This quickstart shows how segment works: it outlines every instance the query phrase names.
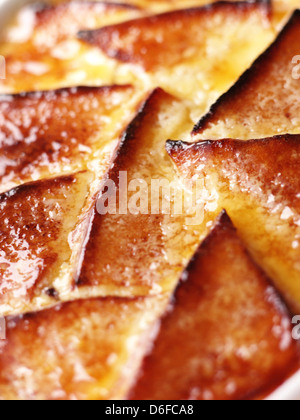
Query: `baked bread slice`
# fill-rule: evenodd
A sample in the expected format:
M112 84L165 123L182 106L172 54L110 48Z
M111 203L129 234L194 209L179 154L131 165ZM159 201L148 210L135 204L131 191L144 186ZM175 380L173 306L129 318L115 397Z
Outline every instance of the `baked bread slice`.
M298 98L300 91L299 77L300 23L300 11L296 11L270 48L260 56L246 73L242 75L238 82L213 105L210 110L199 122L193 130L194 139L211 139L234 138L246 139L267 137L276 134L299 133L300 125Z
M98 178L102 178L110 166L119 143L119 138L122 133L135 114L144 96L129 86L95 87L79 87L54 91L34 92L15 95L0 95L0 137L1 141L0 160L1 165L0 180L0 191L7 191L11 188L24 183L58 175L74 173L88 168L93 171ZM126 109L121 107L125 101L127 105Z
M40 8L36 6L30 5L21 9L13 23L9 25L3 35L3 41L0 46L0 54L4 56L6 60L7 79L1 82L1 92L8 93L17 93L24 91L56 89L62 87L84 85L113 85L113 68L107 61L96 56L90 51L82 47L76 39L77 32L81 29L92 29L140 16L144 14L141 10L129 5L98 2L73 1L54 6L44 6Z
M189 117L188 109L177 99L158 88L152 92L123 136L122 143L113 165L106 178L115 188L109 204L107 194L95 204L93 221L85 248L81 270L75 282L74 293L86 294L95 293L102 295L125 296L155 294L162 291L172 291L185 264L194 250L188 252L181 244L177 264L174 264L171 258L166 258L170 246L173 250L176 234L168 234L168 229L175 225L177 219L173 220L169 212L163 213L162 208L153 208L154 201L150 199L153 180L163 181L171 184L174 179L173 166L165 151L165 138L172 136L188 135L192 123ZM104 184L103 191L110 193L107 188L111 184ZM128 190L128 195L124 201L122 197ZM195 244L199 239L194 239ZM169 189L168 194L173 193Z
M83 31L79 32L79 38L89 44L100 48L104 55L114 60L117 66L117 80L123 83L131 83L141 85L161 86L166 91L180 98L192 101L193 107L197 109L197 115L206 111L208 106L237 79L241 72L247 68L258 54L267 47L274 37L274 31L271 24L269 4L263 3L239 3L222 2L198 8L175 11L155 16L146 17L106 27L93 31ZM251 35L254 31L256 35L254 39Z
M290 186L287 190L277 185L268 208L275 213L258 218L261 205L250 185L251 194L245 195L244 187L237 183L235 199L230 200L231 192L207 158L210 179L202 176L197 152L190 161L185 145L178 161L188 162L190 173L200 178L203 205L195 219L186 208L181 214L171 210L187 191L181 172L177 173L165 150L166 138L188 140L193 125L217 98L230 87L261 52L273 41L277 31L278 15L269 2L227 2L204 6L204 1L132 1L127 4L74 2L43 8L22 10L17 22L6 29L0 51L7 59L7 80L0 80L0 129L1 143L0 204L3 211L0 223L0 317L5 316L7 339L0 342L0 399L125 399L153 393L145 379L150 373L163 384L163 399L170 395L169 377L181 377L171 392L195 398L262 398L298 368L298 347L291 339L290 316L281 295L292 309L298 309L294 296L297 262L297 208L290 205L298 185L292 174L298 151L291 138L280 138L275 152L272 139L262 140L266 155L277 155L282 150L286 172L282 172ZM180 329L178 312L185 321L186 346L181 355L187 369L161 369L167 359L152 353L153 369L146 368L144 379L140 367L162 322L158 340L168 347ZM199 245L209 232L222 208L227 206L245 246L237 236L227 216L223 215L196 255L197 266L188 265L189 281L177 289L178 304L170 314L165 310L181 275ZM213 331L207 343L189 340L199 322L206 332L205 311L213 316L218 309L226 321L224 333L216 336ZM103 211L115 194L124 192L124 172L129 189L128 206L117 214ZM216 377L226 371L227 379L215 381L208 371L211 348L220 357L218 342L227 350L229 366L219 358L211 365ZM251 149L263 180L265 165L271 178L280 166ZM277 251L280 240L289 257L286 262L265 251L263 240L273 240ZM201 288L192 280L208 274L211 299L201 299ZM226 297L237 319L241 321L241 307L247 308L247 323L241 329L229 315ZM236 155L226 146L229 167L223 175L234 178ZM250 182L259 182L241 157L240 173ZM183 145L172 143L168 149L175 157ZM197 342L202 352L193 358L188 353ZM237 211L238 207L254 219L258 229ZM245 349L248 345L255 356L249 356L245 367ZM167 363L176 364L175 348ZM205 368L190 369L193 360ZM172 328L166 330L164 323L171 317ZM152 203L153 190L158 192L158 202ZM216 310L219 293L225 300ZM198 385L192 389L188 384L191 378ZM243 279L234 286L232 276ZM116 212L125 204L116 201ZM238 252L239 258L233 258L230 249ZM153 181L163 184L152 190ZM197 318L189 311L193 303ZM249 296L246 304L240 295ZM0 318L0 336L4 321ZM234 347L225 347L231 339ZM151 190L151 200L144 200ZM286 281L285 274L295 276ZM184 5L195 8L180 10Z
M23 316L8 318L6 322L7 332L7 339L0 342L0 398L8 400L66 400L121 399L127 394L153 331L153 324L167 304L163 298L148 298L126 299L108 298L89 299L66 303L41 312L27 314Z
M253 3L219 3L187 10L174 11L161 15L131 20L138 15L144 16L145 11L122 6L94 4L76 2L66 6L60 5L55 8L40 11L28 10L23 21L33 20L32 30L24 34L22 22L7 30L6 42L0 46L0 54L6 57L7 71L7 79L1 82L1 91L7 93L18 93L22 91L53 89L77 85L89 85L132 84L145 91L151 90L159 86L168 92L190 101L195 124L201 114L207 111L209 106L236 81L239 76L274 39L275 33L272 25L270 5L265 2ZM112 23L114 14L125 23L107 26ZM80 42L74 33L81 30L80 38L89 42ZM82 30L100 28L93 34ZM122 37L122 44L117 44L117 35ZM135 33L135 37L129 37L125 34ZM74 15L81 17L75 20Z
M300 140L299 135L287 135L271 138L246 141L232 140L204 141L193 144L177 142L169 142L167 148L169 153L183 177L189 179L193 179L194 186L198 178L203 181L200 185L205 187L199 191L198 199L203 207L204 219L198 229L206 231L206 224L214 220L218 213L225 208L239 231L241 237L257 263L261 266L296 313L300 307L299 260L300 232L299 228L300 224L299 219L300 211L299 204L300 178L299 174ZM209 206L205 197L210 196Z
M223 212L209 235L200 247L186 270L171 302L169 311L161 320L159 333L148 355L143 362L140 376L130 394L131 398L141 400L157 400L162 397L168 400L191 400L242 399L257 398L269 392L289 374L299 368L299 347L291 337L291 326L289 313L282 305L278 305L279 297L268 279L258 266L252 260L240 239L227 214Z
M59 297L59 293L69 289L77 266L81 248L85 237L91 197L90 186L93 182L93 175L87 171L67 176L37 181L29 184L24 184L14 189L0 195L1 218L0 223L1 227L0 304L1 315L14 314L19 314L48 306L55 305Z

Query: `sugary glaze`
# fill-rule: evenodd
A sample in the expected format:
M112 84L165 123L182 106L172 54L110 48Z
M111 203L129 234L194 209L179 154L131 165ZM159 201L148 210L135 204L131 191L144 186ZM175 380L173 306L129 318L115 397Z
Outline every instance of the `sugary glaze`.
M299 79L300 75L299 66L300 34L300 11L296 11L288 23L274 43L252 66L229 91L220 98L212 107L209 113L203 117L193 131L194 139L217 139L230 137L246 139L267 137L276 134L299 133L300 123L298 100L300 92L300 86Z
M70 285L79 255L80 246L84 239L85 229L84 222L81 218L89 197L89 186L93 181L93 174L86 172L80 173L63 177L39 181L21 186L0 195L0 206L1 210L0 229L0 307L1 315L28 311L35 307L39 308L55 304L56 300L59 296L58 291Z
M20 399L32 400L119 399L126 395L134 377L141 358L149 339L155 319L160 316L165 304L164 298L150 298L125 299L115 298L99 298L66 303L49 310L7 319L7 341L0 341L0 398L9 400Z
M300 307L300 292L299 281L300 261L299 257L300 235L300 178L299 174L300 140L299 135L286 135L272 138L248 141L228 140L200 142L193 144L174 142L168 143L168 151L180 172L184 177L195 180L203 178L203 185L207 195L213 198L210 204L210 208L205 207L205 222L212 221L223 208L227 210L247 247L259 264L271 278L296 313ZM200 226L200 230L206 226Z
M3 217L0 221L0 316L7 315L7 339L0 342L0 399L122 399L128 395L147 351L182 271L210 229L219 209L215 202L218 190L203 189L206 200L203 215L189 225L189 215L170 215L161 210L153 215L100 216L96 211L99 188L108 177L118 183L118 171L128 171L128 180L144 179L148 188L152 177L174 182L176 198L185 191L164 149L166 138L188 139L192 124L240 75L274 38L278 19L265 1L252 4L220 4L151 17L154 12L203 5L203 0L177 1L145 1L129 5L77 2L39 9L25 8L5 32L0 52L7 60L7 79L0 82L0 92L8 95L0 97L0 165L0 202ZM257 365L251 365L257 376L247 389L237 368L231 370L239 385L236 397L253 396L261 388L277 385L292 369L291 357L295 355L295 347L288 339L289 327L285 324L286 314L283 304L256 300L254 295L264 294L266 278L247 256L243 254L257 279L257 288L249 291L249 314L259 306L270 309L253 337L258 353L262 345L260 333L267 324L275 329L265 344L272 369L261 362L261 371L257 373ZM233 388L217 381L211 385L215 393L228 399ZM163 190L164 200L173 202L172 194ZM185 385L189 373L188 369L180 379ZM221 254L213 257L221 259L220 270L226 264ZM96 38L95 46L81 40ZM168 93L159 89L149 92L160 84ZM189 309L189 299L181 303ZM281 354L277 352L279 343L283 345ZM240 339L249 345L246 335ZM78 84L94 86L78 88ZM277 293L270 287L271 297ZM144 53L152 54L151 61ZM129 198L136 199L131 191ZM289 217L287 208L283 215Z
M110 165L121 134L139 106L141 95L130 86L113 86L109 87L94 88L86 87L64 89L57 91L40 92L16 95L0 95L0 142L1 146L0 155L0 191L6 191L18 184L65 173L70 173L89 168L94 170L101 179ZM120 107L123 102L127 104L126 108Z
M108 26L111 22L105 18L106 14L111 15L109 8L98 16L103 16L103 21L91 22L91 17L96 13L84 3L76 5L76 15L81 16L80 22L75 21L67 35L65 21L71 20L74 14L71 7L59 6L63 11L46 10L42 12L26 11L32 21L32 30L24 37L21 22L8 31L7 42L0 47L0 53L6 57L8 78L0 85L0 91L12 93L24 90L37 90L50 89L81 84L86 85L131 84L136 85L139 89L150 90L159 86L168 92L188 101L195 123L214 101L232 85L239 76L266 47L274 40L275 32L271 23L270 6L264 2L255 4L235 3L215 4L197 9L171 12L158 17L147 17L141 20L127 21L137 14L144 15L146 11L128 10L121 9L121 19L127 22ZM88 33L82 30L100 28L106 26L95 33ZM79 40L74 33L81 30ZM88 40L90 45L80 39ZM50 33L49 37L45 36L45 32ZM46 20L46 26L40 26ZM255 38L250 34L257 33Z
M127 181L125 188L129 190L127 205L121 214L121 204L118 198L115 214L100 215L96 208L89 239L86 246L82 268L77 280L77 284L81 293L85 287L89 291L91 286L97 286L98 293L122 295L156 293L162 288L173 289L177 282L179 273L183 269L185 260L182 255L179 267L166 258L168 236L165 230L165 225L169 226L173 224L168 215L159 214L152 214L150 199L145 210L140 208L140 214L131 213L131 202L136 194L136 188L130 193L130 183L140 181L140 190L145 192L150 198L151 180L156 179L164 179L171 182L175 176L172 164L164 150L165 138L187 133L191 125L187 109L175 98L158 89L151 94L147 101L143 104L139 113L125 133L113 167L106 177L117 185L117 198L120 192L119 177L120 173L126 173ZM186 252L180 247L181 254ZM121 194L125 193L123 185L122 190ZM146 210L148 214L143 214Z
M152 16L118 24L92 31L83 31L79 32L79 38L89 44L99 47L104 54L114 60L117 65L118 74L116 81L139 83L139 79L148 79L148 83L153 86L159 85L167 91L183 99L191 100L198 113L203 113L212 102L234 82L244 69L248 67L259 52L265 49L273 39L274 33L270 23L270 8L266 3L254 4L230 3L218 3L205 7L171 12L157 16ZM254 38L248 36L254 32L258 35ZM229 50L231 55L226 55Z
M150 399L183 400L198 399L203 400L256 398L269 387L273 388L285 378L288 371L293 372L299 365L299 347L291 337L290 315L280 302L280 298L261 269L254 263L237 234L227 214L223 213L211 233L203 243L185 272L181 283L177 289L168 312L161 320L159 333L149 354L143 362L141 374L129 396L133 399Z
M96 2L76 1L62 4L56 7L47 6L41 9L31 5L21 9L13 24L8 27L3 35L3 41L0 45L0 54L6 57L7 77L5 81L0 81L0 92L9 93L18 93L22 91L42 90L55 89L68 86L88 85L97 86L114 85L114 67L109 61L81 45L76 38L77 31L84 29L92 29L134 18L145 13L131 6Z

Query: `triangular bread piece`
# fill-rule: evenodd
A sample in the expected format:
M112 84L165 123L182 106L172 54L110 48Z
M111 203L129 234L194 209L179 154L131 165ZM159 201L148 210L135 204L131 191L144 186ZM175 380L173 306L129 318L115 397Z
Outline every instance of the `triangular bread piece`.
M44 6L40 7L31 5L21 9L13 23L6 29L4 38L0 44L0 54L6 58L6 80L1 81L0 88L3 93L16 93L23 91L53 89L81 84L98 85L104 85L113 84L112 68L102 57L102 62L96 54L84 48L76 38L77 31L85 29L94 29L107 25L120 22L140 16L145 13L131 5L113 3L97 2L73 1L54 6Z
M56 304L59 295L69 289L77 267L81 249L88 226L89 211L92 202L91 197L90 186L93 182L93 174L85 171L77 174L25 184L0 195L1 218L0 223L0 308L1 314L21 313Z
M90 299L66 303L47 310L6 319L6 340L0 340L0 400L75 400L124 399L134 379L144 353L147 348L154 320L161 315L166 303L164 298L152 298L122 299L105 298L101 299Z
M172 132L176 137L180 134L188 136L191 122L188 110L182 103L160 89L156 89L142 106L139 113L125 133L114 164L107 176L107 187L111 183L112 200L110 200L111 212L108 206L105 185L94 210L94 217L83 258L83 266L76 282L78 287L74 290L80 297L94 289L97 295L141 295L160 292L161 287L172 290L185 263L185 248L180 244L180 261L177 266L167 257L168 249L173 247L169 242L168 228L173 222L169 213L163 214L162 200L152 200L152 181L166 182L168 186L174 179L174 168L164 148L165 140ZM176 233L170 240L176 240Z
M131 399L145 400L225 400L256 398L272 390L299 366L299 349L297 343L292 338L292 328L289 315L276 292L266 276L253 261L238 236L227 214L223 213L210 234L200 247L186 271L173 299L168 313L162 318L158 335L150 352L144 361L141 375L130 394Z
M44 92L38 92L16 95L0 95L0 140L1 144L0 157L1 168L0 175L0 191L2 192L22 183L47 177L83 170L88 167L94 171L100 179L109 167L115 151L119 144L119 138L122 132L134 116L141 100L141 95L129 86L114 86L97 88L83 87Z
M193 180L195 186L196 180L201 181L198 193L198 201L203 209L203 223L197 227L201 233L206 229L207 223L211 223L222 208L226 208L247 247L259 264L274 282L292 308L298 311L300 307L300 259L299 255L300 243L300 174L299 170L300 148L300 135L287 135L271 138L248 141L231 140L209 141L192 144L177 142L169 142L167 148L179 171L185 179Z
M271 26L269 17L270 9L266 3L238 3L222 2L198 8L175 11L159 15L142 18L106 27L93 31L81 31L78 37L90 45L99 47L105 56L111 58L116 64L116 80L127 83L136 83L142 86L146 83L153 87L160 86L168 92L180 98L193 101L193 106L197 107L197 114L206 110L220 94L227 90L238 77L269 44L274 38L274 32Z
M229 91L222 96L211 108L208 114L203 117L194 129L193 134L196 139L212 139L233 138L246 139L267 137L275 134L300 133L300 118L298 98L300 94L300 58L299 54L300 48L300 11L296 11L275 42L252 66Z

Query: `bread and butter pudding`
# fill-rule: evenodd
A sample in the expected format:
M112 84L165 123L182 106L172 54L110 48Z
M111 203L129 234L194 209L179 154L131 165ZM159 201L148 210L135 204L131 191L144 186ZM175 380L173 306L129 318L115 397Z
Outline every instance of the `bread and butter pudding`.
M211 2L207 0L139 0L95 2L55 0L47 4L23 6L1 32L0 53L6 61L6 78L0 81L0 316L5 322L5 337L0 342L0 400L114 399L169 400L264 399L299 370L300 350L292 320L300 311L300 166L300 120L298 116L300 85L297 69L300 59L300 13L297 0ZM155 194L159 205L152 205Z

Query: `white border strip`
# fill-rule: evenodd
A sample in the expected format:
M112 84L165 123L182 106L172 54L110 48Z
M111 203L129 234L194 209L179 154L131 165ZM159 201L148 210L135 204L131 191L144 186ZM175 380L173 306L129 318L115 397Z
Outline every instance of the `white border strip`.
M300 400L300 371L287 381L273 393L266 400ZM11 15L17 11L20 7L28 3L35 3L38 1L30 0L0 0L0 27L4 27ZM48 2L45 0L43 0L43 2Z
M295 375L288 380L273 393L267 398L267 400L272 401L276 400L287 401L291 400L295 401L296 400L300 400L300 371L298 371Z

